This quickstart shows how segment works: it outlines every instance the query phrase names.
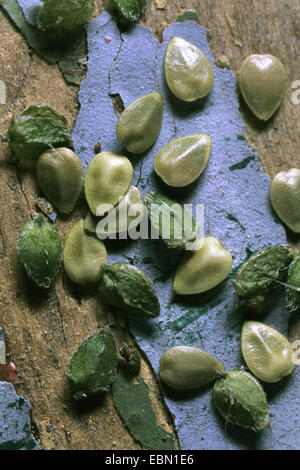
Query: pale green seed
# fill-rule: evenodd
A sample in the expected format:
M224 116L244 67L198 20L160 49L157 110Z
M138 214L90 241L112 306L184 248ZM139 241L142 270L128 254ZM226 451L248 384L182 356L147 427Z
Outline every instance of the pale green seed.
M295 233L300 233L300 169L293 168L289 170L278 173L272 181L270 194L272 205L279 218Z
M79 158L72 150L65 148L58 148L45 151L39 158L37 164L37 178L39 185L49 202L55 206L59 211L65 214L71 213L75 206L78 200L82 190L84 179L84 172L82 164Z
M142 153L148 150L155 142L160 132L161 128L163 113L163 103L162 94L155 92L146 95L132 102L120 115L117 125L116 131L119 142L131 153Z
M85 185L85 194L90 209L93 215L102 216L109 210L108 206L112 205L114 206L119 203L121 198L125 195L129 188L131 182L133 170L131 163L126 157L107 151L105 151L95 156L91 161L87 169Z
M257 379L250 374L242 370L233 370L228 371L225 378L221 378L215 382L213 392L213 400L217 409L227 422L257 431L263 430L268 427L270 422L269 415L268 406L265 393Z
M284 67L281 61L277 58L268 54L259 55L255 54L248 57L242 64L239 75L239 83L242 94L247 104L253 113L261 120L267 121L272 117L279 107L282 101L285 92L287 81L287 75Z
M293 351L292 347L286 338L276 330L262 323L254 321L248 321L243 324L241 342L242 352L245 361L250 371L258 378L263 381L272 383L280 380L284 377L291 374L295 365L293 361Z
M199 177L206 167L211 153L211 136L204 134L198 135L188 136L172 141L164 147L161 150L156 156L154 162L154 169L158 176L160 176L167 185L174 187L184 187L194 182Z
M162 380L169 386L178 390L190 390L195 389L215 380L218 376L218 374L224 370L224 365L208 353L198 348L187 346L176 346L164 352L160 359L160 366L159 373Z
M180 99L187 102L192 102L207 95L212 89L214 82L214 75L212 67L206 56L201 51L188 41L178 37L174 37L169 41L165 57L164 67L166 80L170 89L175 96Z
M101 219L94 216L89 212L85 220L85 229L88 233L97 234L98 238L103 239L115 234L121 233L125 233L129 230L136 228L137 226L144 217L146 209L143 203L142 196L139 190L135 186L131 186L126 194L117 206L109 211L108 214Z
M194 251L188 251L184 252L177 268L173 284L173 289L176 294L187 295L202 293L207 291L217 286L227 278L232 268L232 257L229 251L216 239L211 237L207 237L196 242Z
M63 255L63 261L65 270L69 278L74 282L80 284L94 283L100 280L101 274L101 266L107 262L107 254L104 244L99 240L91 235L87 234L84 229L84 220L81 220L74 224L66 240Z

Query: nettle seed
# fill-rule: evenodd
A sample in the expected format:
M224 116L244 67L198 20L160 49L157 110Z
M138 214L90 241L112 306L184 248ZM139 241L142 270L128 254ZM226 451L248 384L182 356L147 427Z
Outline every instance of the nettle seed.
M118 358L117 350L115 340L110 328L104 327L84 340L73 355L70 361L66 375L72 387L75 399L78 400L91 397L108 391L117 374Z
M252 255L246 262L242 264L238 271L235 279L232 283L238 295L238 306L258 313L262 313L274 303L282 291L283 287L281 283L286 280L289 266L293 259L292 254L288 247L280 246L271 246Z
M241 341L242 351L244 359L250 371L261 380L267 382L276 382L280 380L284 377L291 374L295 365L293 361L293 351L292 347L286 338L276 330L264 324L254 321L246 321L243 326Z
M37 164L37 178L39 185L50 203L54 205L61 213L68 214L72 212L80 196L84 181L84 170L81 162L77 155L72 150L65 148L59 148L48 150L39 157Z
M140 270L134 266L128 263L116 263L112 265L104 265L102 268L102 276L100 280L99 288L104 300L109 304L120 310L129 317L146 318L151 318L159 316L160 312L160 306L158 298L148 277Z
M161 149L161 150L156 156L154 162L154 169L157 175L168 185L172 187L184 187L194 182L206 168L211 152L211 136L204 134L199 135L188 136L172 141Z
M108 211L107 207L113 206L117 205L128 190L131 182L133 170L131 163L126 157L107 151L94 156L87 169L85 184L85 194L90 209L93 215L102 216Z
M66 240L63 255L64 268L69 278L74 282L80 284L94 283L100 280L101 274L101 269L102 265L107 263L107 254L105 246L100 240L93 236L86 233L84 229L84 220L81 220L74 224Z
M143 203L142 196L139 190L135 186L131 186L125 196L121 200L119 204L105 216L101 218L94 216L89 212L85 220L85 229L88 233L97 234L97 237L101 239L105 239L113 235L121 233L126 233L128 229L132 230L135 229L144 218L146 211L146 209Z
M178 390L190 390L195 389L215 380L222 371L224 371L224 365L208 353L198 348L187 346L176 346L164 352L160 359L160 366L159 373L162 380L164 382L169 386Z
M214 384L213 393L213 400L217 409L227 422L257 431L263 430L269 426L269 412L265 392L257 379L247 372L240 370L231 370L226 373L226 377L218 379Z
M142 153L149 149L155 142L160 132L161 128L163 113L163 103L162 94L155 92L146 95L136 100L127 107L120 115L117 125L116 131L119 142L131 153Z
M272 205L279 218L295 233L300 233L300 170L294 168L287 171L283 171L277 174L273 180L272 179L270 194Z
M277 58L268 54L259 55L255 54L248 57L242 64L239 75L239 83L242 94L247 104L256 117L264 121L268 120L272 117L279 107L282 101L285 91L287 83L287 75L284 67L281 61Z
M176 294L185 295L196 294L205 292L217 286L227 278L232 268L232 257L229 251L216 239L211 237L198 240L195 245L195 251L188 251L184 252L176 271L173 285L173 289Z
M207 95L212 89L214 82L214 75L212 67L206 56L199 49L189 42L179 37L174 37L169 42L165 57L164 67L166 80L170 89L175 96L180 99L187 102L192 102Z
M21 261L29 277L40 287L45 288L49 288L57 274L61 266L62 258L62 250L60 237L58 228L52 224L46 222L43 216L39 215L32 221L27 224L20 230L18 250Z

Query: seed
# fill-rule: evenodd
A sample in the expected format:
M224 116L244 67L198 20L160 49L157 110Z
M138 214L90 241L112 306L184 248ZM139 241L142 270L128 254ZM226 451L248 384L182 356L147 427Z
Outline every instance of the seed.
M147 6L147 0L130 1L126 0L115 0L114 2L117 8L119 13L118 18L121 23L126 25L129 21L138 21L138 20L144 11Z
M238 271L235 279L232 283L238 295L238 307L249 309L257 313L262 313L274 303L282 291L282 286L280 283L286 280L288 272L288 268L293 258L291 253L288 247L280 246L273 246L265 249L252 255L246 262L242 264Z
M131 163L126 157L110 152L102 152L94 157L87 168L85 184L85 194L90 209L93 215L102 216L107 212L107 205L112 205L114 206L119 203L121 198L125 195L129 188L131 182L133 169Z
M120 115L117 125L116 131L119 142L131 153L142 153L149 149L156 141L161 129L163 113L163 103L162 94L155 92L146 95L132 102Z
M71 150L67 148L59 148L45 151L39 158L37 164L37 180L42 190L49 201L52 204L63 214L68 214L72 212L78 200L82 190L83 184L84 172L82 164L77 155Z
M225 378L221 378L215 382L213 390L213 400L217 409L227 422L257 431L262 430L269 426L269 415L268 406L265 393L259 382L250 374L242 370L232 370L228 371Z
M35 219L24 226L20 232L18 250L21 261L29 277L40 287L45 288L49 288L52 282L56 276L60 268L62 259L62 253L61 242L58 228L44 220L43 216L39 215Z
M187 102L192 102L207 95L212 89L214 81L214 75L212 67L206 56L201 51L188 41L178 37L174 37L169 41L165 57L164 67L166 80L170 89L175 96L180 99Z
M90 397L102 393L107 392L116 376L118 361L117 350L113 334L109 327L104 327L84 340L73 355L70 361L67 372L67 377L72 387L74 394L74 398L77 400Z
M12 119L8 132L8 138L12 152L19 161L37 160L42 153L50 147L64 147L73 148L73 142L68 130L66 118L47 105L40 105L33 105L25 109L19 117Z
M112 210L102 219L94 216L89 212L85 220L85 229L88 233L97 234L98 238L103 239L107 238L112 235L119 233L126 233L128 229L132 230L139 224L144 217L146 210L142 200L142 196L139 190L134 186L130 186L129 190L116 207Z
M263 381L272 383L280 380L284 377L292 373L295 365L293 361L293 350L287 339L280 333L276 330L264 324L254 321L246 321L243 326L241 341L242 351L245 362L252 373L258 378Z
M300 306L300 257L299 254L289 268L289 272L287 280L286 297L286 301L288 310L292 312L299 310Z
M64 268L69 278L74 282L80 284L95 283L101 278L101 268L103 264L107 263L107 253L104 245L101 241L85 232L84 227L84 220L81 220L74 224L66 240L63 255Z
M195 251L188 251L184 252L176 271L173 285L173 289L176 294L187 295L202 293L214 288L226 279L230 272L232 267L232 257L229 251L216 239L211 237L207 237L196 242Z
M218 376L218 374L224 370L224 365L208 353L198 348L187 346L176 346L164 352L160 359L160 366L159 373L162 380L169 386L178 390L190 390L195 389L215 380Z
M261 55L255 54L248 57L242 64L239 75L239 83L242 94L248 106L258 119L265 121L269 120L279 108L285 92L287 81L287 75L284 67L281 61L277 58L268 54Z
M273 180L272 180L270 193L272 205L279 218L295 233L300 233L300 170L294 168L287 171L283 171L277 174Z
M154 169L158 176L160 176L167 185L174 187L184 187L194 182L199 177L206 167L211 153L211 136L204 134L199 135L188 136L172 141L164 147L161 150L156 156L154 162Z
M173 248L184 249L187 243L195 240L198 232L198 228L194 219L191 214L187 211L178 203L162 195L154 193L148 193L144 199L144 203L147 208L149 218L153 227L169 248Z
M61 29L68 30L72 30L85 23L89 20L95 9L94 0L63 0L65 1L57 0L43 0L43 4L39 11L38 20L38 26L42 31Z
M150 318L157 317L160 313L160 307L158 298L149 279L144 273L134 266L128 263L117 263L112 265L103 265L102 270L103 275L100 281L100 291L105 301L109 304L124 312L128 317Z

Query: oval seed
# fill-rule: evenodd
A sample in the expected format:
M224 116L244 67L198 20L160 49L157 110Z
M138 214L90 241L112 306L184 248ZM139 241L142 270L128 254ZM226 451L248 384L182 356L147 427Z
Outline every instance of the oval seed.
M175 96L180 99L187 102L191 102L204 97L211 91L214 81L214 75L212 67L206 56L201 51L188 41L178 37L174 37L169 41L165 57L164 67L166 80L170 89Z
M199 135L187 136L173 141L162 148L155 158L154 163L154 169L158 176L160 176L167 185L174 187L184 187L194 182L206 168L211 151L211 136L204 134Z
M276 382L288 375L293 371L295 365L293 361L293 351L292 347L286 338L276 330L268 326L256 321L246 321L243 326L241 341L242 351L244 359L250 371L261 380L267 382Z
M242 64L239 75L239 83L243 97L251 110L259 119L266 121L272 117L279 107L283 98L287 82L287 75L284 67L281 61L277 58L268 54L259 55L255 54L248 57Z
M44 220L43 216L40 215L23 227L20 232L18 250L21 261L29 277L40 287L45 288L49 288L52 282L56 276L60 268L62 259L62 250L60 237L58 228L54 225L49 223Z
M109 304L123 311L128 317L151 318L159 316L160 312L160 306L158 298L149 279L144 273L134 266L128 263L116 263L112 265L104 265L102 268L102 276L99 288L104 300Z
M166 244L168 248L183 249L185 248L187 244L192 242L196 239L199 229L192 215L187 211L179 203L159 194L153 193L148 193L145 198L144 201L152 227L157 231L159 235Z
M101 276L101 268L103 264L107 263L107 253L104 244L99 240L91 235L87 234L84 229L84 220L81 220L74 224L66 240L63 255L64 268L67 274L72 281L79 284L84 284L97 282Z
M95 8L94 0L69 0L65 1L57 0L44 0L39 12L37 20L39 28L44 31L62 29L69 31L75 29L89 20L93 13Z
M84 180L84 170L81 162L77 155L72 150L65 148L58 148L45 151L39 158L37 164L37 178L39 185L50 203L54 205L59 211L65 214L71 213L75 206L80 196Z
M285 281L288 273L288 268L293 258L292 254L289 248L284 246L270 246L256 253L252 254L248 260L241 265L237 273L236 277L232 282L238 296L238 306L258 313L262 313L274 303L282 291L283 287L281 283Z
M19 117L12 119L8 132L8 138L11 150L20 163L25 163L25 161L36 161L40 155L50 147L62 147L73 148L73 141L68 129L65 117L47 105L41 104L33 105L25 109Z
M211 237L207 237L196 242L195 247L195 251L187 251L183 254L176 271L173 285L173 289L176 294L185 295L196 294L205 292L215 287L225 280L231 271L232 265L232 257L229 251L216 239Z
M97 394L107 392L117 373L118 357L114 337L109 327L104 327L84 340L75 352L72 357L69 364L66 375L74 391L74 398L77 400L97 395Z
M118 233L124 233L128 231L128 229L135 229L144 217L146 209L143 203L142 196L139 190L135 186L131 186L126 194L115 208L115 211L109 211L107 215L102 219L95 217L89 212L85 220L85 229L88 233L97 234L98 238L102 239Z
M215 380L220 372L224 371L224 365L208 353L198 348L186 346L176 346L164 352L160 359L160 366L159 373L162 380L169 386L178 390L191 390L197 388Z
M142 153L149 149L154 143L156 141L161 129L163 113L163 103L162 94L155 92L146 95L132 102L120 115L117 125L116 131L119 142L131 153Z
M221 378L215 382L213 390L213 400L217 409L227 422L257 431L264 429L270 425L268 406L265 393L262 387L255 377L248 373L242 370L232 370L228 371L225 378Z
M85 193L88 204L92 214L100 216L104 215L107 210L104 206L108 204L115 206L126 193L128 190L131 182L133 169L129 160L125 157L111 152L105 151L95 156L91 161L87 169L85 185Z
M272 181L270 195L273 208L281 220L295 233L300 233L300 169L293 168L289 170L278 173Z

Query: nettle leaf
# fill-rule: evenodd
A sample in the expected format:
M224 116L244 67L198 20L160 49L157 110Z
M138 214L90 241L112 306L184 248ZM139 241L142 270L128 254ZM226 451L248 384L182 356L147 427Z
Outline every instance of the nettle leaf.
M24 226L20 232L18 250L21 261L29 277L40 287L45 288L49 288L57 274L61 266L62 258L62 249L59 231L57 227L45 221L44 217L40 215Z
M134 21L138 21L140 17L143 13L147 6L148 0L115 0L115 2L118 8L121 13L127 20Z
M264 312L268 307L274 303L283 289L282 283L286 280L288 273L288 268L293 258L291 251L288 247L281 246L267 247L266 249L252 255L239 269L235 279L232 283L238 295L239 306L244 307L259 313Z

